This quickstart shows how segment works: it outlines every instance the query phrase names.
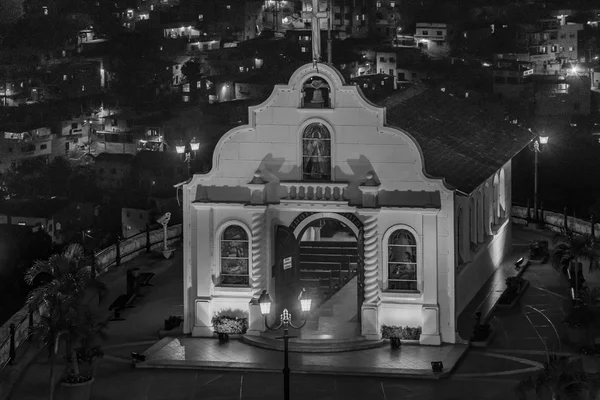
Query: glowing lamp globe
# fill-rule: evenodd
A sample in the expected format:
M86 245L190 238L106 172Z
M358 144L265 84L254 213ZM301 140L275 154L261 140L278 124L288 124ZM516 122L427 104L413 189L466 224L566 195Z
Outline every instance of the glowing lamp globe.
M260 296L258 301L260 306L261 312L265 316L270 314L270 312L272 301L269 295L266 290L263 290Z
M299 299L301 304L301 308L302 312L309 312L311 309L311 299L308 295L305 288L302 288L302 290L299 296Z
M191 142L190 140L190 146L192 151L198 151L199 149L200 144L195 138L192 138Z
M547 136L540 136L539 138L540 144L544 145L548 143L549 137Z
M179 144L175 146L176 148L176 152L179 154L183 154L185 151L185 145L181 144Z

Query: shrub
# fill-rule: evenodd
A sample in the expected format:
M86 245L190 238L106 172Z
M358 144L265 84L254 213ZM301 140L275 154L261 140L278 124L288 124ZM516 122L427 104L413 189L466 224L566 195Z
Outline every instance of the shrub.
M510 277L506 278L505 282L507 287L506 290L508 292L518 292L524 282L523 278L519 276L513 276L515 277Z
M384 324L381 327L382 338L389 339L395 337L399 338L402 340L419 340L422 331L422 327L411 327L407 326L403 327L399 326L388 326Z
M217 333L240 334L246 333L248 326L248 322L247 313L241 310L226 309L221 311L215 315L212 319L213 328Z

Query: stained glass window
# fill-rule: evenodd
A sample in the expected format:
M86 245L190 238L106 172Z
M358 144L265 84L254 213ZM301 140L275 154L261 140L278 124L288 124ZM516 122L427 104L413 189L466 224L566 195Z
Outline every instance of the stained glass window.
M392 233L388 241L388 290L413 291L417 291L417 246L414 236L408 231L404 229L399 229Z
M331 139L329 131L323 124L318 123L314 123L307 126L304 131L302 143L303 149L303 179L314 181L331 181Z
M221 271L220 278L220 284L226 286L249 286L249 242L247 233L241 226L233 225L226 228L221 235L220 244Z

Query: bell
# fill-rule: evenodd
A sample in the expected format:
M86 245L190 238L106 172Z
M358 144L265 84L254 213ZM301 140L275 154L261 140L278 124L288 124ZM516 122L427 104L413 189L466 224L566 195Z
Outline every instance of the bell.
M321 89L315 89L313 93L312 100L309 102L314 103L324 103L324 101Z

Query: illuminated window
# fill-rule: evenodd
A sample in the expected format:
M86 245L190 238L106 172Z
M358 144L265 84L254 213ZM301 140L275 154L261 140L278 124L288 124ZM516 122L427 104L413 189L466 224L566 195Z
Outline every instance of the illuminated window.
M331 136L326 126L319 123L314 123L307 126L304 131L302 140L303 152L303 179L313 181L327 181L331 180Z
M196 87L197 89L201 89L202 84L201 81L197 81L196 83Z
M187 83L183 85L183 92L188 93L190 92L190 85L191 84Z
M239 69L240 72L244 72L244 67L242 66L240 66Z
M396 4L395 2L390 2L390 7L395 8Z
M189 102L189 98L190 99L188 95L184 95L182 98L183 102Z
M229 5L226 6L227 9L231 9L231 6Z
M303 53L307 52L307 48L305 47L301 47L301 52Z
M388 290L404 291L417 291L417 253L418 255L417 243L413 234L405 229L396 229L387 238L385 244L387 248L387 269L388 274L387 287Z
M574 47L570 46L572 47L569 47L569 51L571 52L574 51Z
M231 225L226 228L221 235L220 240L220 285L227 286L247 286L250 284L249 273L249 240L248 235L245 229L238 225Z
M377 1L376 6L377 8L381 8L381 2L379 1Z
M67 74L63 75L63 81L66 81L67 79L67 75L65 75Z

